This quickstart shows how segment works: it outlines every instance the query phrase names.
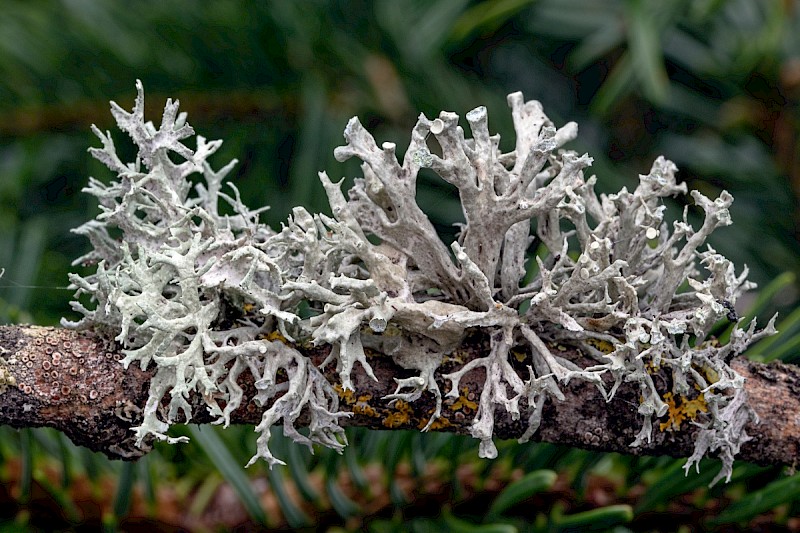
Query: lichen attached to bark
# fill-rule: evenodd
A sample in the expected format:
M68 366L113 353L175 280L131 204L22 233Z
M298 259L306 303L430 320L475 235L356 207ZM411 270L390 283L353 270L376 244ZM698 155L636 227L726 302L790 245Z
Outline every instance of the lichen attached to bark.
M221 424L227 424L244 397L238 382L246 372L253 377L264 410L255 457L280 464L268 449L270 426L282 420L287 434L299 443L324 445L339 450L346 444L339 420L338 394L306 356L280 339L333 346L326 364L335 364L344 391L352 389L351 372L357 363L375 380L364 347L376 348L418 375L396 380L397 390L382 401L405 405L428 393L435 399L436 410L423 430L434 427L441 412L443 392L433 377L444 356L457 348L469 331L480 327L491 338L490 352L445 376L448 396L458 397L460 380L467 372L481 367L487 376L470 432L480 440L480 456L496 456L492 438L496 408L528 423L523 442L537 430L545 401L564 401L561 388L572 379L593 383L609 400L623 381L639 386L642 427L632 446L651 440L653 419L669 414L663 395L674 399L700 390L707 408L693 418L702 428L687 469L708 452L717 452L724 462L718 478L730 476L733 457L748 438L743 428L754 416L742 389L743 379L727 363L756 339L773 331L773 320L761 331L734 327L730 342L722 346L706 341L713 324L726 318L739 295L753 285L731 263L704 243L716 228L730 224L728 192L713 200L693 190L691 195L705 218L695 230L684 216L671 224L664 219L663 198L686 193L686 185L676 183L674 164L660 156L634 190L608 195L594 193L595 176L585 177L593 159L562 148L578 134L574 122L557 129L536 101L525 102L520 92L508 96L516 132L515 150L502 153L499 135L490 135L485 107L465 114L472 138L467 138L456 114L444 112L432 120L421 114L401 162L394 143L378 144L355 117L344 130L346 144L333 152L338 160L360 158L363 175L347 194L323 172L319 175L334 216L312 214L298 206L278 232L259 222L259 211L244 206L234 185L222 186L235 161L215 172L206 160L222 143L197 137L194 151L181 142L194 133L175 103L168 100L159 129L144 119L143 88L138 82L138 97L130 114L112 102L112 114L139 150L134 163L120 161L110 134L94 129L103 146L89 151L118 175L107 185L93 177L85 191L97 197L102 213L76 230L90 239L94 248L75 263L97 264L96 273L70 277L77 294L73 306L83 317L67 326L108 328L125 347L124 365L156 366L142 423L136 430L139 443L151 436L166 440L169 424L190 419L189 393L198 392ZM429 168L458 190L466 223L453 243L444 242L416 201L416 179L421 168ZM555 342L575 346L593 362L583 365L547 348ZM651 375L655 368L670 373L671 391L658 391ZM511 364L512 351L526 356L527 373L520 375ZM302 411L309 414L308 433L300 434L294 425ZM431 134L438 144L441 156L428 149ZM219 202L227 203L232 214L221 214ZM88 294L91 306L78 301Z

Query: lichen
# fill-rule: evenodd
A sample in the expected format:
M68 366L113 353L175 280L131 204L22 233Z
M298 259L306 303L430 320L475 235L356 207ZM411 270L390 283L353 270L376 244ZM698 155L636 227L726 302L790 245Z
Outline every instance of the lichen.
M9 370L7 361L2 357L0 357L0 395L6 392L9 386L15 387L17 386L17 382L16 378L10 370Z
M708 410L703 393L694 398L690 399L681 397L675 397L672 392L667 392L662 396L668 407L667 420L660 423L659 427L660 431L670 430L679 430L683 422L687 420L694 420L700 412L706 413Z
M8 363L4 356L9 351L2 347L0 347L0 395L5 393L8 389L9 386L17 387L17 380L16 378L8 367ZM5 269L0 269L0 278L2 278L5 272Z
M752 287L744 272L737 276L730 261L703 244L716 228L730 224L731 197L726 191L713 200L694 190L690 195L705 217L699 228L690 226L687 213L671 224L665 220L663 198L687 193L686 184L677 184L674 164L660 156L634 190L607 195L594 193L595 176L585 177L593 159L562 147L578 135L574 122L557 129L536 101L525 102L520 92L508 96L516 133L514 150L501 152L499 135L490 135L486 109L480 106L465 115L473 138L468 138L455 113L444 112L432 120L420 114L401 162L394 143L378 144L355 117L344 130L346 144L333 152L338 161L359 158L363 174L347 194L323 172L319 174L333 217L296 207L278 232L259 222L258 213L243 204L235 187L223 193L223 181L236 161L215 172L206 160L221 146L198 136L195 151L180 142L194 134L175 102L168 100L159 129L144 119L143 89L137 82L138 96L131 114L112 102L112 114L139 150L131 164L120 161L110 134L94 129L103 146L89 151L118 175L107 185L93 177L85 191L97 197L102 213L76 230L89 238L94 248L76 263L98 265L89 276L71 275L81 319L66 326L107 328L126 349L122 365L156 366L142 424L135 429L138 443L152 436L166 440L169 424L190 419L189 395L196 392L225 426L244 397L238 380L248 372L256 382L257 402L264 407L256 456L280 464L267 448L271 425L282 420L287 434L300 444L319 444L340 450L344 444L338 400L354 403L352 373L357 364L376 381L365 350L378 350L417 375L396 380L396 391L382 400L392 413L383 424L407 423L409 405L427 393L436 403L422 430L439 427L444 396L433 376L444 360L458 362L455 352L468 333L480 328L491 339L489 352L446 373L447 397L477 410L470 431L480 442L480 456L494 458L493 427L497 408L527 422L523 442L537 430L545 401L564 401L563 386L574 379L594 384L609 401L624 381L639 386L642 426L632 446L651 440L653 420L669 413L669 400L699 389L708 408L692 421L702 428L687 469L711 450L724 459L719 478L730 476L733 457L747 437L743 427L752 417L739 376L727 363L755 340L774 331L772 319L762 331L736 324L726 346L705 342L714 323L727 318L740 293ZM416 179L426 167L457 188L466 222L454 242L444 242L416 200ZM335 364L341 386L334 389L296 345L331 345L325 364ZM460 380L473 369L483 370L487 381L477 401L460 399ZM653 367L669 374L671 391L659 392L651 375ZM574 347L591 360L589 364L570 359L551 345ZM302 411L309 414L308 435L299 434L294 425ZM521 362L528 367L523 376L514 367ZM439 155L427 146L432 135ZM221 201L233 214L220 214Z

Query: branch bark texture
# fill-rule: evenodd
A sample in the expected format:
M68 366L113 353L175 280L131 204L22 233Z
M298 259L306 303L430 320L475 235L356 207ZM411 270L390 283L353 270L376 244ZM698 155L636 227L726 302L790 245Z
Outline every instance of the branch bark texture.
M116 459L136 459L148 451L136 447L133 428L141 422L152 372L131 365L126 371L119 362L123 357L116 343L100 333L24 325L0 327L0 342L7 384L0 396L0 423L18 427L52 427L65 433L76 443ZM564 401L547 399L541 424L531 440L570 445L586 449L640 455L689 456L693 450L697 428L687 420L663 430L656 424L652 441L631 448L640 424L634 405L638 404L638 388L626 383L609 403L605 401L594 385L577 382L566 387ZM752 439L743 446L738 458L754 463L795 465L800 451L800 368L780 363L761 364L738 358L731 365L746 378L745 390L761 422L746 429ZM371 350L367 355L378 381L369 378L360 366L353 370L353 391L342 390L335 368L329 365L323 372L339 393L343 410L354 413L341 424L379 429L423 429L435 408L435 398L429 392L413 403L382 399L395 391L395 380L414 374L394 363L391 357ZM430 429L468 435L485 382L484 369L479 367L462 378L458 398L446 398L440 419ZM444 362L435 375L440 388L447 390L443 374L489 351L489 340L473 335L452 355L458 362ZM252 380L243 382L245 399L230 419L233 424L257 424L265 407L257 407L252 400L256 392ZM517 438L526 430L523 422L513 420L503 409L496 409L494 436L505 439ZM213 418L207 412L202 398L192 395L193 423L209 423ZM330 346L307 349L296 346L318 366L328 354Z

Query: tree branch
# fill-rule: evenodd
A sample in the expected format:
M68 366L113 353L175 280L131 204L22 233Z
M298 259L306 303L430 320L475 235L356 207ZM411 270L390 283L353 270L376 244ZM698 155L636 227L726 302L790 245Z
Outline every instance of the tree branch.
M100 333L34 326L1 326L0 346L5 364L0 363L0 376L10 383L0 395L0 423L19 428L46 426L61 430L76 443L117 459L136 459L149 450L136 448L131 428L140 423L152 373L132 366L125 370L118 361L123 357L116 343ZM663 430L655 423L652 441L636 448L630 447L641 423L633 405L638 405L639 391L629 384L622 385L613 400L606 403L595 386L575 382L565 387L565 402L548 401L544 408L542 423L532 440L570 445L586 449L640 455L690 456L697 428L685 419L676 430ZM745 377L750 404L759 416L761 424L746 431L754 438L743 446L738 458L755 463L795 465L800 453L800 368L780 363L761 364L741 359L733 361L734 369ZM371 351L368 358L378 381L370 379L359 365L353 372L354 393L342 390L334 367L325 368L325 375L339 393L343 410L355 413L342 424L377 429L421 429L426 425L435 406L433 395L425 394L416 402L408 403L381 399L395 390L395 380L415 374L396 365L390 357ZM446 398L441 419L434 423L432 430L468 434L485 378L482 368L465 374L458 399ZM439 387L447 390L441 375L487 352L489 340L474 335L451 356L459 362L446 362L435 372ZM232 423L258 424L263 408L250 401L256 392L252 381L242 378L246 399L231 418ZM518 438L526 428L524 422L512 420L505 410L496 409L495 438ZM192 397L193 423L208 423L213 420L200 397ZM317 365L323 361L330 347L299 349ZM654 381L666 383L666 377Z

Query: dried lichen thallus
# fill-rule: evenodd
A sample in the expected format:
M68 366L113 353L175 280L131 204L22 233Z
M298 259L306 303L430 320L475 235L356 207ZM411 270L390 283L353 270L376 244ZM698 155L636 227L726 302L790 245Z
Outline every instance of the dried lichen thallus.
M101 214L75 231L88 237L94 248L76 262L97 264L96 273L71 278L81 319L66 327L107 327L125 347L123 365L156 366L142 424L135 429L139 443L151 436L164 440L170 423L190 418L189 393L197 392L224 425L244 398L237 381L248 372L255 380L257 402L264 407L255 457L279 464L268 448L271 426L282 419L286 434L299 443L341 449L346 443L340 423L339 395L310 360L291 343L330 344L328 363L336 364L341 390L352 390L351 371L357 363L374 379L364 347L378 349L418 375L400 380L385 402L413 402L426 392L436 399L436 410L424 430L432 426L441 412L442 394L433 373L471 329L480 328L491 337L489 353L444 376L449 396L458 397L460 379L472 369L482 367L487 377L471 427L483 458L498 453L492 440L495 409L503 409L528 425L521 442L537 431L545 401L563 401L562 386L572 380L590 381L610 400L621 382L639 383L642 427L632 446L651 439L652 420L670 409L655 387L651 373L657 367L671 375L671 399L702 391L706 410L693 421L701 426L687 470L711 450L724 460L718 479L730 476L733 457L748 437L741 428L755 416L746 401L742 378L727 363L751 342L773 331L773 320L761 331L737 326L725 346L705 341L709 331L750 284L745 271L737 276L730 261L703 244L715 228L729 224L730 193L713 200L692 190L693 201L705 214L702 226L693 229L686 219L665 222L662 197L686 193L686 185L676 183L674 164L660 156L633 192L595 194L595 176L585 177L592 158L561 148L578 134L574 122L557 129L536 101L525 102L520 92L508 96L516 133L515 150L502 154L498 135L490 135L485 107L465 114L472 138L467 138L456 114L443 111L435 120L420 115L401 163L393 143L378 145L355 117L345 127L346 145L335 149L336 160L361 159L363 176L346 195L324 172L319 174L334 217L297 208L278 231L258 222L259 211L245 207L233 183L222 186L235 161L215 172L206 160L222 143L197 136L194 151L180 142L194 133L175 103L168 100L159 129L144 119L143 87L137 82L138 95L131 113L112 103L111 112L139 149L135 162L120 161L110 134L94 129L103 146L89 151L118 175L108 183L92 178L85 190L98 199ZM458 189L466 223L454 243L445 244L415 200L417 173L425 166ZM547 347L554 342L574 346L593 361L584 367ZM511 352L527 354L527 372L520 375L509 362ZM309 415L308 434L298 433L294 424L302 411ZM533 238L548 250L533 259L526 253ZM428 151L429 134L440 144L441 157ZM227 203L234 214L220 214L219 202ZM187 176L200 173L194 188ZM169 394L169 410L158 409Z

